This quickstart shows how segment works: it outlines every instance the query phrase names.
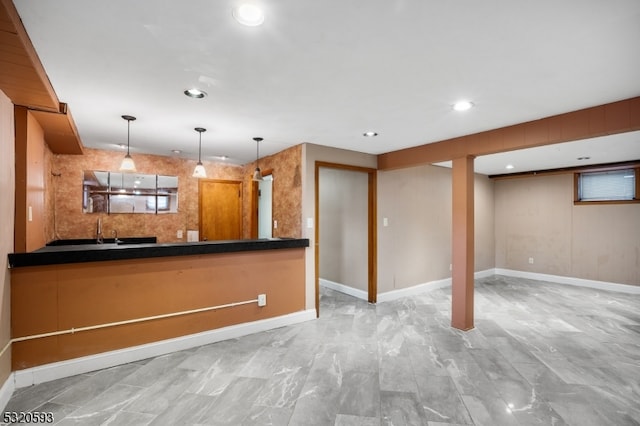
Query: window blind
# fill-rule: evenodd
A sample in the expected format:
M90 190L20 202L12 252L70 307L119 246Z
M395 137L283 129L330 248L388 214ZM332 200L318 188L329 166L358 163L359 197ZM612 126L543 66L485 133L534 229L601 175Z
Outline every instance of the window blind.
M582 173L580 174L579 197L581 201L631 200L635 198L635 176L634 169L626 169L613 171Z

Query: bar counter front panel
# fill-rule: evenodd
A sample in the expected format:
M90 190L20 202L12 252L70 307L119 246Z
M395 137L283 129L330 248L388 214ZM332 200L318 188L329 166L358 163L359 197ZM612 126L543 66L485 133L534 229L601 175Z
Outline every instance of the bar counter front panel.
M172 245L152 245L149 257L140 257L142 247L116 248L103 247L88 251L103 252L104 260L71 262L53 264L34 261L32 266L11 266L11 296L12 338L40 335L64 330L77 329L254 300L261 294L266 294L267 305L262 307L252 303L195 313L14 342L12 346L12 369L16 370L193 334L232 325L256 321L302 311L305 307L305 249L308 239L266 242L256 240L226 244L219 242L190 244L196 252L211 250L207 253L190 254L189 244L177 244L178 254L158 256L158 246ZM72 254L63 258L68 259L83 250L66 247L58 251L47 248L44 252ZM127 249L135 258L110 260L109 251L121 258Z

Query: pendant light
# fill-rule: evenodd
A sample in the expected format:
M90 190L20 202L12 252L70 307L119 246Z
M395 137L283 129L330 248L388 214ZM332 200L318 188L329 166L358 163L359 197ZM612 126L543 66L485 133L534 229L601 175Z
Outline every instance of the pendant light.
M206 172L204 167L201 161L201 141L202 133L206 131L206 128L196 127L197 128L193 129L199 133L199 151L198 162L195 168L192 176L196 178L206 178Z
M120 167L120 171L132 172L136 171L135 163L130 155L130 125L131 121L137 120L135 119L137 118L129 115L124 115L121 117L127 121L127 126L128 130L127 135L127 153L124 158L122 162Z
M260 169L258 161L259 161L259 143L264 139L260 137L254 137L253 140L256 141L256 147L257 151L256 158L256 167L253 174L253 181L262 181L263 177Z

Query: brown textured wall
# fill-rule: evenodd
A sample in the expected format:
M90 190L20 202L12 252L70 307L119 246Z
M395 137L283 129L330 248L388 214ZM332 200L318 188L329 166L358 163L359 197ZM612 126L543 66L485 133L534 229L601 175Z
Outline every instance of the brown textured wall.
M272 170L273 182L273 220L277 220L278 228L273 230L273 237L286 237L301 238L302 204L301 170L302 152L302 145L298 145L259 160L259 166L262 171ZM253 204L250 200L251 179L255 166L255 162L245 165L244 173L245 177L244 191L245 197L243 227L245 239L251 236L251 223L250 212Z
M100 216L103 223L103 232L106 238L111 237L112 230L116 229L120 237L145 236L156 236L159 242L175 242L186 241L186 230L198 230L198 180L191 176L197 162L180 158L138 154L132 154L138 173L178 176L178 214L85 214L82 210L82 170L94 170L117 171L124 154L120 152L85 148L85 155L54 155L52 173L61 175L52 179L51 189L55 194L52 211L55 217L51 239L95 238L96 222ZM240 166L203 161L209 178L216 179L242 180L244 168ZM183 230L183 239L177 239L177 230Z
M198 230L198 181L191 176L196 161L172 157L137 154L133 155L139 173L179 176L179 208L177 214L150 215L146 214L86 214L82 212L82 170L96 170L117 171L123 156L121 152L98 150L86 148L84 155L53 155L51 172L47 172L49 184L47 196L50 228L46 233L48 240L82 238L94 238L97 217L102 217L104 237L111 237L112 230L116 228L120 237L145 236L156 236L159 242L173 242L186 241L186 230ZM274 237L301 237L301 144L259 160L261 170L271 169L274 177L273 190L273 218L278 221L278 227L274 232ZM209 162L203 162L207 171L207 178L243 181L243 238L251 238L251 178L256 162L241 166ZM177 239L177 230L183 230L183 239Z

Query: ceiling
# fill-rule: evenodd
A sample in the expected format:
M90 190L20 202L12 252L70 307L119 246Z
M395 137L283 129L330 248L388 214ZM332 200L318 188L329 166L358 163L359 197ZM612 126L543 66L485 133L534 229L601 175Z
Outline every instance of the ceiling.
M60 101L70 105L84 147L120 150L127 137L127 122L120 117L125 114L138 117L131 125L131 152L198 159L198 135L194 127L206 127L202 140L202 159L216 161L216 156L228 156L227 162L243 165L256 159L255 136L262 137L260 157L306 142L374 154L379 154L621 100L640 96L640 2L636 0L542 0L533 2L458 0L358 0L332 3L314 0L254 0L264 9L265 23L255 27L242 26L231 15L239 0L191 0L187 2L164 0L59 0L55 1L21 0L14 3ZM572 166L579 157L592 157L580 165L640 159L640 135L638 132L477 158L476 171L487 174L506 174L505 164L515 164L511 172ZM472 110L455 112L451 104L463 98L474 102ZM182 92L195 86L209 93L204 99L191 99ZM380 134L370 139L362 135L369 129Z

